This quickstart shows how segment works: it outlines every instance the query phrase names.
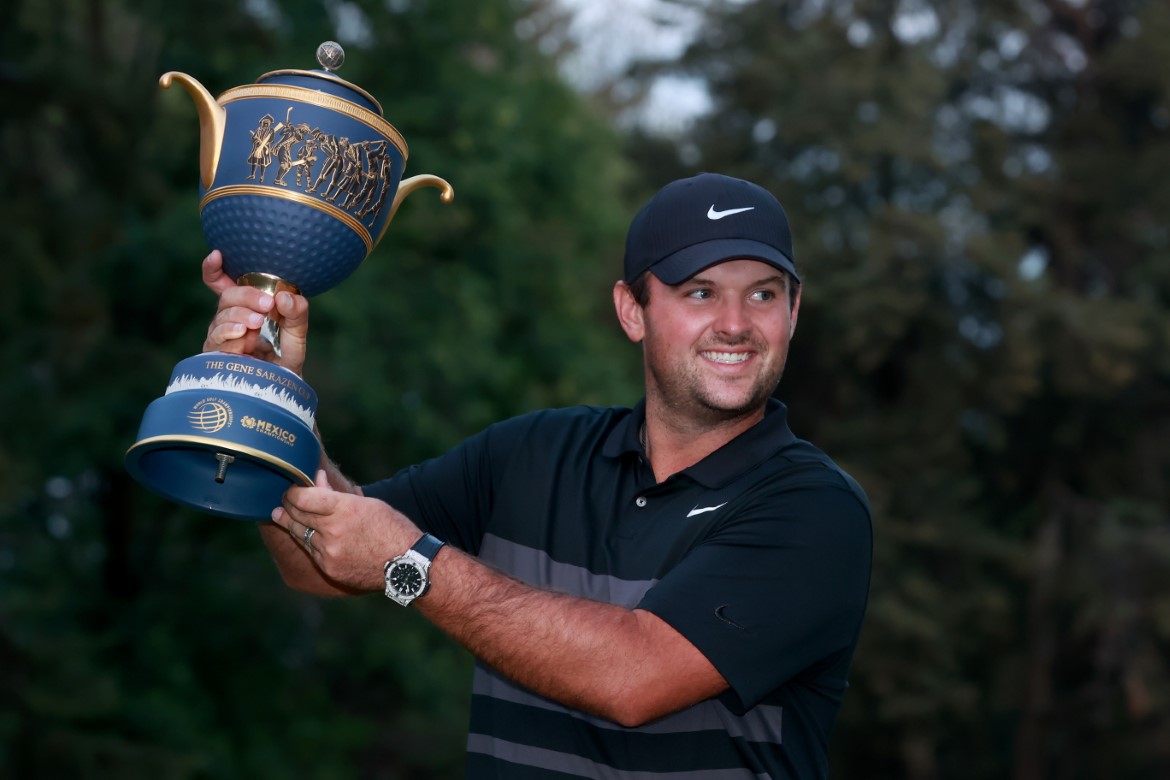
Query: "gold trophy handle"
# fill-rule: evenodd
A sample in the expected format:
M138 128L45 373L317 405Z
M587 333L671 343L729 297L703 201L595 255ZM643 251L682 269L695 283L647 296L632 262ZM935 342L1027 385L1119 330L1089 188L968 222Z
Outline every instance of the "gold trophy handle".
M441 190L440 200L444 203L451 203L454 197L454 191L451 185L445 180L437 176L428 174L421 174L402 180L400 183L391 206L389 214L378 237L379 241L392 220L397 210L405 198L414 191L422 187L434 187Z
M195 103L200 122L200 177L204 190L210 190L218 166L226 121L226 112L201 83L187 74L172 71L164 74L159 78L159 85L166 90L176 81L183 86Z

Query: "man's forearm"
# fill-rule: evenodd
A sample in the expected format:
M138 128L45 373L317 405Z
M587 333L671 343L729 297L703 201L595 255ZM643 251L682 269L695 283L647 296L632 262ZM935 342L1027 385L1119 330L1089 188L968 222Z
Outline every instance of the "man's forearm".
M414 603L426 617L492 667L531 690L566 705L631 727L714 696L728 687L709 661L687 640L654 614L536 588L514 579L449 546L441 549L434 562L431 590Z
M624 725L637 725L721 693L728 685L707 659L683 636L654 614L533 587L495 569L448 544L436 553L431 568L431 586L427 593L413 602L423 615L489 665L529 689L568 706L602 716ZM384 585L382 564L416 544L422 532L408 517L382 501L330 490L322 478L315 488L291 488L274 520L286 539L272 538L282 551L290 538L298 543L310 527L318 532L311 550L302 545L301 557L322 574L305 586L291 577L304 575L304 569L282 571L293 586L319 593L337 593L340 581L356 591L380 591ZM299 565L302 561L291 555L277 559Z

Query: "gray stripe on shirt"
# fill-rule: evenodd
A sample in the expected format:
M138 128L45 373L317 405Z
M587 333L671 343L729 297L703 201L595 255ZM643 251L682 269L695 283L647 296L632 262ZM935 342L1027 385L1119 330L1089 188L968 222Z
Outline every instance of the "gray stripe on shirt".
M657 580L634 581L596 574L581 566L555 561L545 552L489 534L484 536L479 558L529 583L558 590L567 594L634 608ZM643 733L662 734L718 730L752 742L782 744L782 706L759 705L739 717L717 700L711 699L632 730ZM495 699L566 714L600 728L623 729L619 724L566 707L531 692L477 662L472 693Z
M782 744L782 706L759 705L740 716L734 714L718 700L710 699L642 726L626 729L619 724L566 707L521 687L482 665L477 663L472 688L473 694L568 715L600 728L650 734L665 734L707 731L718 731L753 742Z
M528 583L557 590L569 594L630 608L635 607L646 593L658 580L654 579L641 581L620 579L611 575L596 574L583 567L553 560L546 552L516 543L488 533L483 539L478 558L491 564Z

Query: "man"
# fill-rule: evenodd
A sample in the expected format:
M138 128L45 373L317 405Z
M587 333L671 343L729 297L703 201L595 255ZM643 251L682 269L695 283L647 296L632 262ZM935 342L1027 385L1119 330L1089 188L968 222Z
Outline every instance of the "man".
M477 656L467 762L468 777L802 778L827 776L827 740L841 702L866 603L871 559L870 511L862 490L823 453L790 433L784 406L770 397L781 375L797 319L801 291L786 214L772 194L748 182L711 173L668 184L635 216L628 233L623 278L613 288L615 310L627 337L643 344L646 398L634 408L579 408L539 411L491 426L444 455L362 488L349 481L325 457L316 487L292 488L261 532L289 586L327 595L383 591L397 602L411 605ZM263 315L275 307L284 318L282 363L298 373L303 365L308 303L284 292L276 300L224 278L215 252L205 261L204 280L222 297L205 348L251 352Z

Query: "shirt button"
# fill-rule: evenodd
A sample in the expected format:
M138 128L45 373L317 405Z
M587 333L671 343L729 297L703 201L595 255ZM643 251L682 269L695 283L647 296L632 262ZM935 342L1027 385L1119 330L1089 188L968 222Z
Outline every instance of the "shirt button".
M644 507L647 505L647 500L644 496L640 496L635 499L635 503L639 508Z

